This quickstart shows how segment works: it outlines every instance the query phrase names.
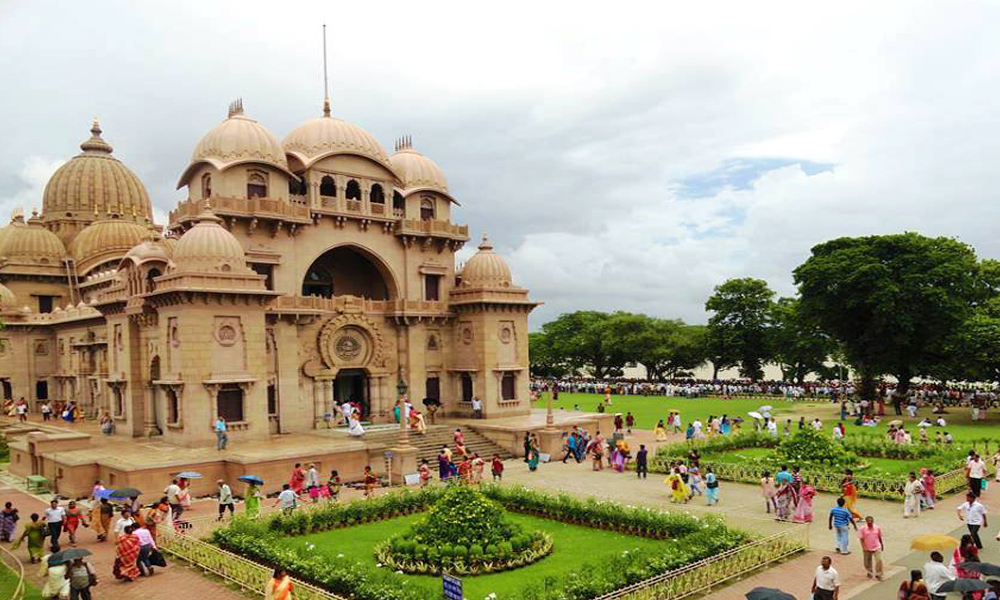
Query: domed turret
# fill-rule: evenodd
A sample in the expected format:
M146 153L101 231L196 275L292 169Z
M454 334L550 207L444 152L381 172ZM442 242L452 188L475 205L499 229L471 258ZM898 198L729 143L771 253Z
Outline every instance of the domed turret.
M76 262L79 269L85 271L93 264L122 255L141 242L147 234L148 228L132 222L115 219L96 221L85 228L74 238L69 247L69 253Z
M147 239L130 249L123 259L123 264L126 260L138 265L150 261L156 261L169 263L172 250L167 248L162 242L162 240Z
M22 215L17 215L9 226L4 229L5 233L0 240L0 262L8 261L46 265L60 265L67 254L62 241L54 234L36 223L26 224Z
M463 287L507 288L512 286L512 277L509 267L502 257L493 251L493 246L484 234L478 252L469 259L461 273Z
M196 225L182 235L173 253L173 263L176 271L203 272L247 272L245 251L237 238L220 225L221 219L215 216L208 205L198 217Z
M341 154L350 154L364 157L374 161L392 171L389 160L384 150L374 137L362 128L341 119L331 117L328 100L324 106L324 116L307 121L288 134L282 143L285 152L299 160L305 168L326 157Z
M42 222L47 223L64 220L87 221L114 216L140 223L152 218L152 209L147 191L137 176L123 164L112 156L113 149L101 136L102 131L96 119L91 128L92 136L80 145L83 152L70 160L58 169L49 180L43 195ZM69 233L75 229L65 229Z
M451 198L448 189L448 183L443 171L435 162L413 149L411 138L407 136L396 142L396 151L389 159L400 179L406 193L424 190L433 190Z
M177 184L178 189L188 184L191 177L200 166L208 164L221 171L240 164L254 163L268 165L293 176L288 169L285 153L279 141L261 124L243 114L243 106L241 100L231 104L227 119L208 132L198 143L192 155L190 163Z
M14 293L8 288L2 284L0 284L0 312L5 312L17 309L17 299Z

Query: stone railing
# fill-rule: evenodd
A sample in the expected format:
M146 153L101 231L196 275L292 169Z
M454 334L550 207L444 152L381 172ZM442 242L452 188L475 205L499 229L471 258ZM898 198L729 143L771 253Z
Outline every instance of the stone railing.
M795 526L770 536L702 560L673 571L659 575L597 598L596 600L677 600L697 594L702 594L727 581L762 568L770 564L803 551L808 547L807 526Z
M273 218L304 223L311 223L311 216L309 207L297 202L288 202L274 198L240 198L212 196L209 200L213 211L220 217L231 216L248 218L255 217ZM177 208L169 213L169 220L171 224L181 219L195 217L204 210L204 201L198 200L188 200L178 204Z
M194 532L184 533L175 533L167 529L157 538L161 549L204 570L235 584L245 591L257 597L264 595L266 585L271 578L272 570L267 567L226 551L200 540ZM299 580L293 580L296 600L343 600L341 597Z
M290 312L301 311L325 311L336 312L356 310L365 313L394 314L447 314L449 310L448 302L438 301L408 300L403 299L391 300L371 300L354 296L337 296L330 298L315 296L286 295L277 297L271 308L278 312L286 311Z
M455 225L448 221L432 219L427 220L413 219L400 219L396 225L396 233L399 235L411 235L445 237L466 240L468 239L468 226L462 225Z

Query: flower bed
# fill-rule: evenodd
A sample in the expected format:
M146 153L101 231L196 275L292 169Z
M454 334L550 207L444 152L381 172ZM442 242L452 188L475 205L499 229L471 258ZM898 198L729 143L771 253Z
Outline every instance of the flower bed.
M567 496L554 496L521 488L484 486L483 495L508 510L635 536L675 540L676 544L663 545L663 550L641 555L616 556L596 564L581 563L578 568L557 577L546 577L544 582L528 582L517 596L529 600L586 600L614 592L751 543L750 535L727 527L717 518L698 518L592 500L583 501ZM406 584L409 576L343 559L331 560L313 553L295 551L281 545L278 540L286 536L334 529L420 511L428 508L447 493L442 488L393 494L366 501L326 506L289 516L276 516L253 522L237 518L230 526L215 531L211 540L213 544L259 563L286 568L296 578L322 587L335 594L359 600L429 600L432 596L423 588ZM761 557L762 565L774 559Z
M692 448L699 450L702 463L710 465L717 477L724 480L758 484L763 471L777 472L782 465L797 466L817 490L839 493L845 469L853 469L855 485L860 496L901 501L906 477L870 464L877 459L897 460L906 463L907 470L931 469L936 473L938 495L964 489L965 481L961 471L968 448L963 446L903 445L889 443L878 437L858 436L851 440L833 441L826 433L809 428L797 431L792 437L778 438L762 433L750 432L661 447L650 464L650 470L666 474L672 461L685 460ZM765 448L770 451L763 457L733 456L736 452L752 448Z

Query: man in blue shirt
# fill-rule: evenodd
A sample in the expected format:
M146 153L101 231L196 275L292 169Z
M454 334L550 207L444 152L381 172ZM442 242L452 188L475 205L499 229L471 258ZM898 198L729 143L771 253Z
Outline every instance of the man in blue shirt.
M226 449L226 446L228 441L226 420L223 417L219 416L214 426L214 430L217 437L217 450L221 451Z
M793 479L792 475L788 471L786 465L782 465L780 470L775 476L775 481L778 486L785 483L790 484L792 483Z
M852 526L857 530L857 525L850 511L844 508L845 504L845 500L842 496L837 499L837 506L830 510L828 521L828 528L835 531L835 551L840 554L850 554L849 547L849 527Z

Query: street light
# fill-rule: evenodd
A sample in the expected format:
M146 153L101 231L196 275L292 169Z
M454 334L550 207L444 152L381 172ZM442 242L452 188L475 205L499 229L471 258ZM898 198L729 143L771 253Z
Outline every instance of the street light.
M401 376L396 384L396 388L399 396L401 399L406 393L408 386L405 380Z

